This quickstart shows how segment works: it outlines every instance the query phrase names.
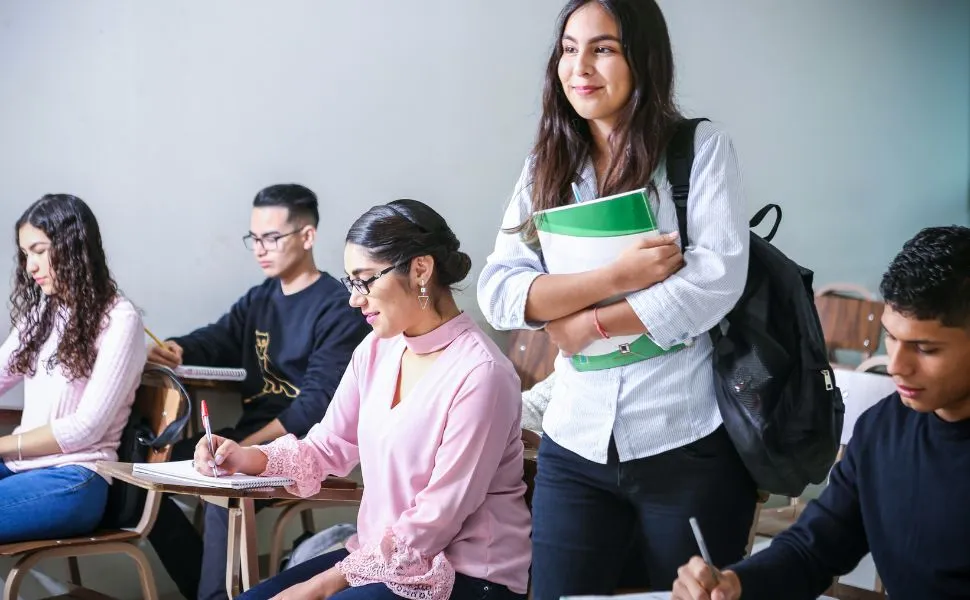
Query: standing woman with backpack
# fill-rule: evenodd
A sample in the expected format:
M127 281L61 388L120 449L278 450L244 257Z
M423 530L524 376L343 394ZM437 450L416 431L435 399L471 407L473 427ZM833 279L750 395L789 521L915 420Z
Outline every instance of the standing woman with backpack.
M142 318L134 306L121 295L108 269L98 224L90 208L79 197L63 194L46 195L31 205L16 223L13 233L18 247L12 301L12 331L0 347L0 395L24 382L24 407L20 424L11 435L0 436L0 543L68 537L90 533L101 522L108 497L108 481L94 470L97 460L114 461L146 359Z
M710 331L737 303L746 280L749 235L737 158L728 135L702 121L696 131L687 223L690 244L681 255L676 212L664 167L664 151L682 117L673 103L673 55L664 17L654 0L571 0L561 13L557 26L558 37L547 67L541 119L534 149L526 161L491 254L478 282L478 303L489 322L498 329L544 328L560 349L552 398L544 417L533 510L533 596L538 600L555 600L564 595L613 594L628 550L639 546L650 589L669 590L678 567L698 551L688 519L696 516L715 565L729 564L743 557L756 503L756 488L724 429L715 396ZM536 211L572 204L574 183L583 199L592 199L646 187L661 235L633 245L605 267L574 274L548 274L532 220ZM635 353L614 352L612 364L593 369L572 357L595 340L645 333ZM626 295L624 300L596 308L604 300Z

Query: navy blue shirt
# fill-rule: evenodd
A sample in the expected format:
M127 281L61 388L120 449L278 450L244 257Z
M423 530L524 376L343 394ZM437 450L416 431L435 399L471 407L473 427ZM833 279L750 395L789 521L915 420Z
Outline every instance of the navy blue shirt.
M834 468L829 483L817 501L810 502L795 525L776 538L769 547L733 567L741 580L743 600L814 599L831 585L833 577L850 572L869 551L889 596L895 600L942 600L970 598L970 419L952 423L944 421L932 413L919 413L902 404L898 394L892 394L865 412L858 421L844 457Z
M267 423L278 417L287 432L301 437L315 424L321 421L356 347L371 330L359 310L348 306L349 294L343 284L328 274L322 272L320 278L305 289L290 295L284 295L279 279L272 278L249 290L216 322L173 340L184 348L183 363L187 365L245 368L247 376L241 387L243 402L243 420L249 423Z

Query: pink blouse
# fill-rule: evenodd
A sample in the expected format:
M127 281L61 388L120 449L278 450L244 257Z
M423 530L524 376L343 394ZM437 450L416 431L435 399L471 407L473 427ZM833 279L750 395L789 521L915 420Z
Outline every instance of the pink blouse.
M13 354L19 346L19 332L15 327L0 348L0 395L24 380L24 406L20 425L13 433L23 433L49 424L62 453L21 460L8 460L5 465L13 472L67 465L79 465L95 471L95 462L117 460L117 450L145 364L146 354L141 315L128 300L122 298L108 311L104 327L96 342L97 356L89 378L70 381L60 367L46 370L47 359L58 350L65 315L58 316L52 333L40 349L35 375L28 377L10 373L9 364Z
M296 480L290 491L301 496L315 495L327 474L346 476L359 462L364 480L364 492L358 518L358 534L347 543L350 556L337 565L352 587L381 581L398 595L415 600L446 600L451 594L456 572L506 586L515 593L526 593L531 556L529 512L524 500L520 383L511 363L467 314L461 314L428 334L414 338L379 339L371 333L356 350L324 418L299 442L292 434L260 448L269 458L264 475L284 475ZM418 355L446 348L406 397L392 409L403 352L409 347Z

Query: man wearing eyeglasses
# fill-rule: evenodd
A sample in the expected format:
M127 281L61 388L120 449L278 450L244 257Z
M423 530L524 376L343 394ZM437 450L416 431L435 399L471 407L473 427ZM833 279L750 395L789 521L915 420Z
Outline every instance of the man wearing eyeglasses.
M243 367L248 375L241 386L242 415L235 426L214 432L245 445L264 444L290 432L301 438L313 425L321 421L357 345L371 331L360 312L349 305L349 293L341 282L316 267L312 253L319 217L317 197L311 190L299 184L278 184L263 189L254 198L249 231L243 238L246 249L251 251L267 279L249 290L216 322L165 342L165 348L149 344L148 361L174 367L182 364L215 367ZM210 552L210 535L206 535L206 566L202 571L202 541L176 504L166 497L149 538L182 594L188 598L204 597L211 591L216 597L225 597L224 578L225 552ZM190 460L200 435L182 441L174 446L172 460ZM207 509L207 532L210 519L225 516ZM225 543L226 525L221 526L222 548ZM221 562L222 569L214 574L215 566ZM207 577L200 588L202 572Z

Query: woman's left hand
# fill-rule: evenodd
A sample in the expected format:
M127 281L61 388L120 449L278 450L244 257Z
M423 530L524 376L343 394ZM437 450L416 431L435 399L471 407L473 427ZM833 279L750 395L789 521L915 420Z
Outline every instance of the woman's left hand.
M594 341L600 338L593 321L592 310L587 309L550 322L544 327L551 341L559 347L565 357L569 357L577 353Z
M305 582L295 585L274 596L272 600L323 600L327 599L350 586L344 576L336 567L333 567Z

